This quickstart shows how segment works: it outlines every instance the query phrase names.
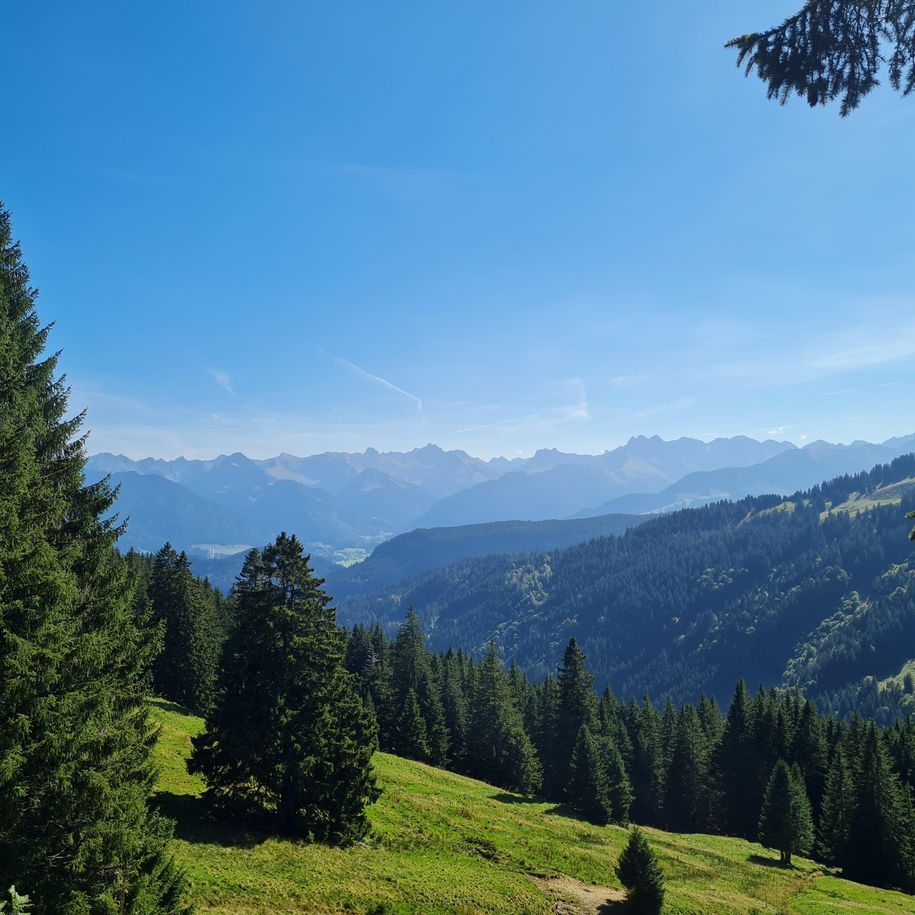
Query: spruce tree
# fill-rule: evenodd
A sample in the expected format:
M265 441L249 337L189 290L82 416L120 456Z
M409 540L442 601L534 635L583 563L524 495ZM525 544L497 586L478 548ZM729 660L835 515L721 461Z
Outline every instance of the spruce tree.
M785 866L790 866L792 853L807 854L813 845L813 824L810 805L799 769L792 770L783 760L779 760L774 767L767 786L761 809L758 831L761 844L779 850L781 863Z
M248 555L236 587L238 618L236 629L224 648L217 703L203 734L195 740L190 769L202 773L208 786L205 795L216 813L243 816L250 823L260 823L285 835L343 845L363 837L369 828L364 808L379 796L370 761L377 741L374 725L343 665L344 643L329 599L312 573L299 540L283 533L261 553L253 549Z
M459 770L466 768L467 760L467 700L463 686L458 659L450 649L443 658L442 677L442 704L449 740L451 765Z
M428 751L425 760L435 765L444 765L447 760L449 750L447 729L439 684L433 670L430 654L425 646L422 625L415 611L411 606L390 650L388 685L388 697L394 711L392 716L395 720L403 708L410 690L414 691L425 722Z
M755 837L759 812L760 794L758 783L758 759L754 745L754 706L743 679L738 684L729 707L721 742L718 748L715 767L718 774L718 789L720 794L721 816L726 832L751 839Z
M565 650L558 674L557 682L558 688L553 732L548 740L547 792L553 797L560 798L565 796L569 784L571 758L580 729L584 724L592 731L596 725L596 698L593 692L593 677L585 667L586 657L573 636Z
M709 794L708 790L709 776L707 753L703 743L703 733L696 710L691 706L684 706L678 714L674 731L674 742L665 781L664 816L668 830L683 832L705 831L711 828Z
M835 752L826 776L819 823L817 847L820 856L829 864L838 865L845 860L849 834L853 792L852 783L843 751L839 746Z
M868 723L864 729L858 763L854 772L851 811L845 855L841 863L845 875L860 882L886 886L902 886L907 881L904 869L910 838L906 833L906 820L905 797L896 774L892 769L887 751L874 723Z
M35 308L36 294L12 234L8 212L0 206L0 699L0 887L18 883L27 889L38 911L66 914L118 912L146 915L182 910L183 881L166 854L171 826L147 806L154 775L150 760L152 736L144 696L154 638L145 621L136 617L125 564L113 548L120 529L108 519L115 496L106 481L87 486L84 481L85 447L79 432L84 417L66 418L69 391L57 373L58 355L44 355L50 329L41 327Z
M807 700L803 705L791 743L791 758L801 768L808 791L815 819L819 817L822 803L827 767L826 747L821 722L811 701Z
M646 823L660 824L664 776L660 735L660 716L646 695L640 707L633 698L626 710L625 718L632 748L630 775L635 796L631 811L633 819Z
M393 744L395 752L399 755L409 759L424 761L429 759L430 753L426 724L414 689L410 687L395 721L394 729Z
M576 740L571 758L567 793L570 803L590 822L603 825L609 822L613 813L605 762L601 757L597 743L587 726L582 724Z
M153 668L153 683L156 694L205 714L212 704L218 665L221 637L214 594L193 576L188 558L184 552L179 555L167 542L155 557L149 587L153 618L162 625L162 648Z
M602 740L600 749L608 787L610 803L610 817L612 821L621 825L628 825L630 816L630 811L634 798L634 794L622 754L613 740L609 737Z
M467 734L467 752L468 772L476 777L508 789L531 795L539 789L542 781L542 769L535 750L523 726L520 714L515 705L509 684L503 672L494 644L490 643L479 669L470 706Z
M627 844L620 857L616 867L616 874L621 883L628 891L629 910L640 915L657 915L662 909L665 892L663 872L655 853L649 844L645 833L637 826L631 828Z

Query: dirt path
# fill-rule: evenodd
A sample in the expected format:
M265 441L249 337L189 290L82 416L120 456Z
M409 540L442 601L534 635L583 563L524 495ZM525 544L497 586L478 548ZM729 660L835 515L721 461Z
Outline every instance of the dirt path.
M555 899L554 915L607 915L618 910L618 905L626 900L626 893L621 890L587 884L569 877L561 877L536 879L537 885L550 893Z

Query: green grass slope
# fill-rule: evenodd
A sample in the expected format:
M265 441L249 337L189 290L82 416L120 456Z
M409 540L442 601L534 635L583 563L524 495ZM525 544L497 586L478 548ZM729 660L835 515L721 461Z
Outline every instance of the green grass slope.
M556 804L529 801L473 780L379 752L375 760L383 797L370 809L374 833L371 842L348 849L334 849L233 830L207 819L200 798L202 782L185 771L192 736L200 731L203 721L168 703L154 703L153 716L160 729L157 753L159 772L157 803L178 821L173 851L189 877L199 913L436 913L530 915L611 913L621 907L619 885L612 871L627 836L623 828L591 826ZM661 857L667 881L666 914L683 915L754 913L797 913L803 915L842 913L901 915L915 911L915 898L843 881L811 862L801 861L790 872L777 867L774 853L739 839L647 831Z

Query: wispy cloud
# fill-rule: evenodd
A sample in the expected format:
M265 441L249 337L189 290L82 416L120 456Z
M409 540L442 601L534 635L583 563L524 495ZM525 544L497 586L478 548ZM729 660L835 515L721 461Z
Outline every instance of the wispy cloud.
M858 387L853 387L823 392L819 395L822 397L829 397L865 391L875 390L898 386L905 383L903 380L888 382L875 385L862 386Z
M419 413L423 414L423 403L422 399L400 387L387 379L369 372L356 364L322 348L318 347L320 351L363 378L373 383L384 387L412 401L416 406Z
M591 419L591 415L585 386L581 378L576 377L568 380L568 384L576 396L573 402L565 408L565 416L568 420L581 421L587 421Z
M232 387L230 375L223 370L209 367L206 370L218 385L232 395L236 394Z
M906 327L896 328L891 334L884 328L868 331L860 330L850 345L842 345L847 341L838 341L826 351L821 353L811 361L812 368L830 371L847 371L883 365L915 355L915 324Z

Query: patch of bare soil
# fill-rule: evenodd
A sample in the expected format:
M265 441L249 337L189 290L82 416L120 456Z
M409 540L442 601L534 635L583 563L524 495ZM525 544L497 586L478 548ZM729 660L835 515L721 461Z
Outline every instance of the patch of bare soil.
M540 878L536 880L537 884L555 898L554 915L607 915L618 911L627 898L624 891L607 887L591 885L566 876L551 878Z

